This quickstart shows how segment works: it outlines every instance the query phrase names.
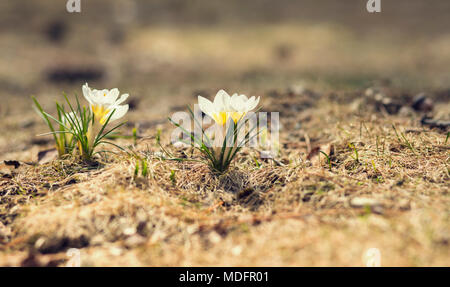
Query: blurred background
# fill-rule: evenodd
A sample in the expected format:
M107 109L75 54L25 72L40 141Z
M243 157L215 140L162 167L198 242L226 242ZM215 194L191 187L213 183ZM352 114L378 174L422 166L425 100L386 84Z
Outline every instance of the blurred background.
M414 90L427 89L447 89L449 85L450 43L450 1L400 0L382 2L382 12L370 14L366 10L366 0L337 1L333 0L252 0L248 1L190 0L158 0L148 1L126 0L81 0L82 13L67 13L64 0L5 0L0 2L0 116L20 115L31 106L30 95L35 95L42 101L49 104L64 91L70 94L81 92L81 85L86 82L97 88L116 87L140 99L140 108L160 106L160 109L149 109L148 113L164 113L175 95L189 103L198 92L227 88L250 93L306 82L324 89L364 88L376 82Z

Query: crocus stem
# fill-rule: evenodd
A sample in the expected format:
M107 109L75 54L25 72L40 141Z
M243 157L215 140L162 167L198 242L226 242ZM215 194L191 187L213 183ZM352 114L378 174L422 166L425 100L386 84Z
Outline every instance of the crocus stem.
M87 132L87 137L89 146L89 150L90 150L94 147L94 143L95 139L101 128L101 125L95 118L92 124L90 124L90 125Z
M230 138L224 139L228 136L227 129L227 125L225 123L224 125L216 124L216 130L214 142L214 154L216 159L221 160L220 165L224 167L228 165L228 162L233 158L227 156L232 153L237 147L237 143L234 138ZM236 129L236 124L233 128L233 126L228 127L228 128L232 128ZM230 135L234 137L234 130ZM225 148L222 147L225 145Z
M220 155L222 151L222 148L225 136L226 129L226 125L224 125L216 124L216 128L214 142L214 153L216 158L220 158Z
M101 128L101 126L99 122L94 119L93 123L90 123L86 134L87 143L88 144L84 146L88 149L84 150L83 145L79 142L78 141L78 146L81 154L83 158L89 160L92 154L92 153L94 146L96 137L99 132Z

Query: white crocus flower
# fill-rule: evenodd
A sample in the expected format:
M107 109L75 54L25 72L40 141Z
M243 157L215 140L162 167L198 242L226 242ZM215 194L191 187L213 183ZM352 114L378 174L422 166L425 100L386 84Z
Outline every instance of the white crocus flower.
M259 103L260 98L258 96L257 100L253 95L249 100L247 97L248 96L235 94L231 97L230 104L231 106L234 111L231 114L232 120L236 123L242 118L249 112L256 108Z
M213 102L203 97L198 96L198 101L200 109L206 114L212 118L213 118L216 123L222 126L226 124L229 118L232 118L236 124L244 115L254 109L258 105L260 98L251 97L249 100L245 95L232 94L234 95L230 97L224 90L220 90L216 95Z
M113 111L114 111L110 119L110 121L116 120L124 116L127 112L129 108L128 104L126 105L120 105L128 98L129 94L124 94L119 98L120 93L117 88L110 90L105 89L103 90L90 89L87 83L82 87L83 94L87 101L89 102L90 108L94 115L94 120L97 121L103 126L106 122L106 121Z
M129 105L120 105L128 98L129 94L124 94L119 98L120 93L118 89L107 90L107 89L102 90L98 90L89 88L87 82L82 88L84 96L89 103L90 108L93 114L94 118L93 124L89 126L87 134L89 146L92 147L95 139L102 126L106 124L106 122L110 116L109 122L114 121L124 116L127 112L129 108Z
M234 95L230 97L224 90L220 90L216 95L213 102L203 97L198 96L198 101L200 109L217 123L214 140L215 153L218 157L222 151L222 147L224 142L226 131L226 124L230 118L232 119L235 124L258 105L260 98L251 97L249 100L245 95L232 94Z

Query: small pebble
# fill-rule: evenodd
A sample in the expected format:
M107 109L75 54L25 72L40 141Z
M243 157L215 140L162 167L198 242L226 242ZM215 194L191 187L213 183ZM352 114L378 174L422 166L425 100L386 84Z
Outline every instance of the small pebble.
M414 109L414 110L422 112L429 112L433 110L433 101L424 93L420 93L414 98L412 106Z
M372 198L360 197L356 197L351 199L350 204L353 207L358 208L362 208L367 206L372 207L379 206L383 205L377 200Z
M125 240L124 245L129 248L132 248L143 244L147 241L146 240L144 237L137 234L134 234L136 235L131 236Z

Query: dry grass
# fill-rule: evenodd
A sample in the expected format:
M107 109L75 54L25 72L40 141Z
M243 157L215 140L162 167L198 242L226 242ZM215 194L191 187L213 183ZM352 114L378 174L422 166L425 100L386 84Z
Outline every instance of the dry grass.
M412 116L389 115L377 110L369 98L359 97L348 106L343 99L353 97L345 93L339 96L307 92L271 93L263 98L263 107L281 111L282 129L280 140L282 146L281 155L276 161L259 159L259 153L250 149L244 150L230 170L225 175L216 175L201 163L181 163L162 160L154 155L160 151L153 137L141 139L132 149L148 159L148 177L134 176L135 160L125 154L109 155L100 159L98 166L90 166L67 159L34 166L23 163L18 169L8 166L2 169L5 174L1 180L1 250L0 261L4 265L60 265L66 262L65 252L69 247L81 248L83 265L178 266L218 265L223 266L264 265L275 266L364 265L362 257L368 248L375 247L382 251L382 265L449 265L449 150L445 132L421 128L417 122L418 113L413 112ZM158 128L168 131L170 125L166 123L143 131L147 136L155 135ZM448 102L437 102L435 114L448 108ZM191 155L190 149L180 150L167 146L177 153ZM318 150L329 153L331 168L323 155ZM117 142L129 147L130 140L121 139ZM169 133L163 133L163 142L168 142ZM254 158L258 158L260 168L255 163Z

